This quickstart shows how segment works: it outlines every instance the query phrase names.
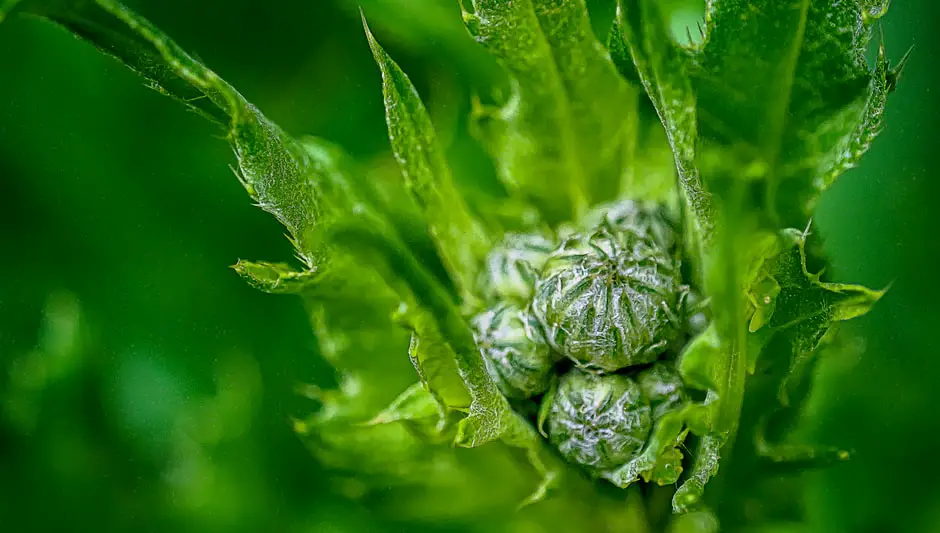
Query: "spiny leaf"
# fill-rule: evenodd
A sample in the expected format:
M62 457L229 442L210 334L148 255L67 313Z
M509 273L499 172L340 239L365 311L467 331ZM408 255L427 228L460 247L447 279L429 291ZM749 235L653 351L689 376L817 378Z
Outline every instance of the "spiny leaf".
M702 231L708 231L713 221L708 195L703 186L695 163L697 128L696 101L687 73L685 52L673 41L657 3L650 0L620 0L611 39L615 50L621 55L626 52L630 57L620 59L624 63L631 60L636 72L660 118L673 151L675 162L682 188L695 219L702 227Z
M314 171L312 161L298 143L265 117L228 83L191 56L145 19L115 1L109 0L26 0L8 3L0 9L0 19L14 11L24 11L44 17L60 24L122 62L147 80L152 88L175 98L226 129L228 139L238 159L238 174L244 186L261 207L272 214L288 229L300 256L309 267L316 263L323 253L318 248L313 233L323 207L317 183L320 178Z
M501 179L511 188L536 203L551 222L574 220L587 205L610 199L617 195L624 147L635 140L637 94L618 74L606 51L593 34L584 0L472 0L472 12L465 9L464 18L470 33L500 61L511 77L512 94L501 108L478 106L476 110L477 132L495 160Z
M820 275L807 271L805 246L809 228L803 231L791 229L781 233L781 252L766 261L754 284L765 285L769 281L777 287L776 295L758 303L765 310L772 306L772 313L762 320L763 325L751 334L761 340L755 344L766 344L773 335L786 335L792 348L790 371L780 388L780 400L783 405L787 404L787 387L800 380L807 359L813 356L821 341L834 323L851 319L866 314L885 292L866 288L858 285L824 282L820 280ZM754 308L755 313L762 309Z
M854 167L870 146L881 130L887 96L895 87L898 76L903 69L912 50L907 52L894 68L890 68L886 56L884 41L882 36L875 62L875 67L869 83L868 94L862 118L853 134L844 138L845 146L840 152L837 147L829 156L831 162L823 159L816 185L817 189L824 190L831 186L838 177L847 170Z
M319 277L317 271L299 271L295 270L285 263L255 262L240 260L232 268L253 287L262 291L274 294L300 294L313 288L317 283Z
M387 124L393 152L402 171L406 185L423 211L432 237L444 262L451 274L465 301L474 301L472 289L483 260L489 248L488 238L480 225L472 216L453 182L449 167L438 144L430 118L416 90L408 78L375 40L362 17L370 47L382 73Z
M700 125L699 135L707 146L731 147L759 169L756 178L771 224L802 225L817 196L868 147L869 137L880 121L885 90L883 65L871 73L863 56L871 35L870 18L864 11L872 2L826 0L822 1L800 0L795 2L718 0L709 3L707 14L707 42L695 59L692 75ZM706 181L714 179L740 179L733 176L706 177Z

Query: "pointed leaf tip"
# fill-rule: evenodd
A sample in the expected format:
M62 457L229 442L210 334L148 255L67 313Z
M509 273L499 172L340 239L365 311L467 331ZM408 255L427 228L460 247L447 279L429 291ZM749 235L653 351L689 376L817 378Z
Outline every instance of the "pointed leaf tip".
M459 290L465 304L475 302L473 287L483 260L490 247L489 238L470 210L454 183L449 166L438 142L432 121L417 91L407 76L372 35L364 20L365 30L375 60L381 70L386 119L391 147L398 163L406 186L423 213L439 255Z

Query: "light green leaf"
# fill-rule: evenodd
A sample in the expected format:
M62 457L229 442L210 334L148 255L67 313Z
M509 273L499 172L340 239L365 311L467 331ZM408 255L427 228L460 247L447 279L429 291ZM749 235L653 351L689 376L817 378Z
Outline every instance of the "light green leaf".
M408 78L375 40L363 19L367 38L382 75L387 123L392 150L399 164L407 187L424 213L430 233L464 300L470 302L474 300L472 289L483 260L489 249L489 240L482 227L473 217L455 186L445 158L438 144L430 118L416 90Z
M422 336L416 333L412 335L409 351L409 356L422 382L431 394L441 406L442 410L451 409L457 409L464 410L470 406L470 397L466 387L460 377L456 364L456 356L451 348L439 335L431 325L418 326L413 324L414 331L422 331Z
M720 450L724 444L723 438L715 435L707 435L700 440L694 454L695 460L687 478L677 490L673 496L672 505L674 513L686 513L697 509L701 502L704 494L704 489L709 480L718 473Z
M700 410L700 406L689 404L680 410L668 413L657 421L641 453L622 466L612 471L601 473L603 477L619 487L627 487L642 478L655 481L660 484L674 483L681 472L681 461L676 463L676 447L681 445L687 432L684 430L685 420Z
M690 341L683 350L679 362L679 371L684 383L691 387L704 391L719 391L725 380L727 369L723 364L724 358L716 326L713 322L709 327Z
M387 407L367 423L368 425L385 424L404 421L421 421L431 419L444 420L443 413L439 410L437 400L422 383L418 382L407 388Z
M315 288L320 277L316 271L299 271L295 270L285 263L255 262L240 260L232 268L253 287L262 291L274 294L300 294Z
M549 489L555 485L560 467L558 460L551 454L535 429L519 414L513 410L488 373L470 328L448 293L416 260L393 241L369 227L351 222L334 224L330 229L330 241L342 247L369 264L373 264L389 285L395 288L405 307L399 313L399 318L414 328L421 341L439 339L445 341L452 349L458 373L470 395L470 401L466 417L459 422L455 442L458 446L475 447L497 440L525 450L530 461L543 479L534 493L524 503L533 503L545 497Z
M495 160L500 177L509 188L532 200L552 223L575 219L589 205L614 198L618 193L624 148L635 140L637 93L619 75L607 52L594 35L583 0L472 0L472 12L465 9L464 20L471 35L496 57L510 74L512 94L500 108L476 106L477 133Z

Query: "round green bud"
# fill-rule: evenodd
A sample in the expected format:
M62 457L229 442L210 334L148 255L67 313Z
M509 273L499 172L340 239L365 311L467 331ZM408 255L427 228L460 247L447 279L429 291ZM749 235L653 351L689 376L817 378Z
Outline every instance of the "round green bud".
M560 378L556 393L545 400L551 402L547 416L548 438L566 460L583 466L593 471L613 469L626 463L642 450L652 429L651 409L642 393L641 387L627 375L597 375L574 369Z
M542 267L549 254L555 249L555 243L540 234L507 233L499 244L495 246L487 256L480 284L482 293L490 300L509 300L524 302L531 298L538 272Z
M620 231L605 223L593 233L571 236L547 259L537 283L531 306L532 313L542 329L547 341L555 350L571 359L581 368L606 372L654 361L678 334L677 309L681 287L680 274L675 260L650 236L641 232Z
M476 340L489 373L496 383L500 391L508 398L521 399L528 398L545 392L549 387L554 365L558 359L545 342L536 326L526 312L510 304L501 304L496 307L479 314L473 318L472 323Z
M650 367L638 372L635 378L651 408L653 420L657 420L667 413L675 410L685 404L688 400L688 396L685 391L684 385L678 373L673 369L674 363L657 362Z

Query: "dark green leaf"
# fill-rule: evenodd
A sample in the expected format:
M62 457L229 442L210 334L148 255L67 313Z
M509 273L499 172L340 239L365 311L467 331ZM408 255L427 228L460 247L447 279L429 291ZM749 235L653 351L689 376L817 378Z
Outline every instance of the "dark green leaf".
M871 2L826 0L822 1L800 0L795 2L720 0L711 2L707 13L707 41L701 53L696 56L692 76L700 125L699 135L705 145L732 149L757 170L755 178L765 201L753 208L765 208L772 223L779 220L785 225L802 225L818 194L861 155L880 121L885 91L883 60L874 73L867 66L864 53L871 36L871 11L884 11ZM706 181L741 178L733 176L706 176Z
M754 287L775 286L773 294L764 294L761 300L755 300L752 304L752 312L764 314L760 326L751 333L758 341L751 344L758 346L765 344L775 335L786 335L792 350L789 374L780 388L780 400L783 405L787 404L787 387L800 380L808 358L812 358L821 341L833 324L866 314L885 292L873 290L858 285L824 282L820 280L820 275L807 271L805 246L808 232L790 229L781 234L780 253L768 259L753 282Z

